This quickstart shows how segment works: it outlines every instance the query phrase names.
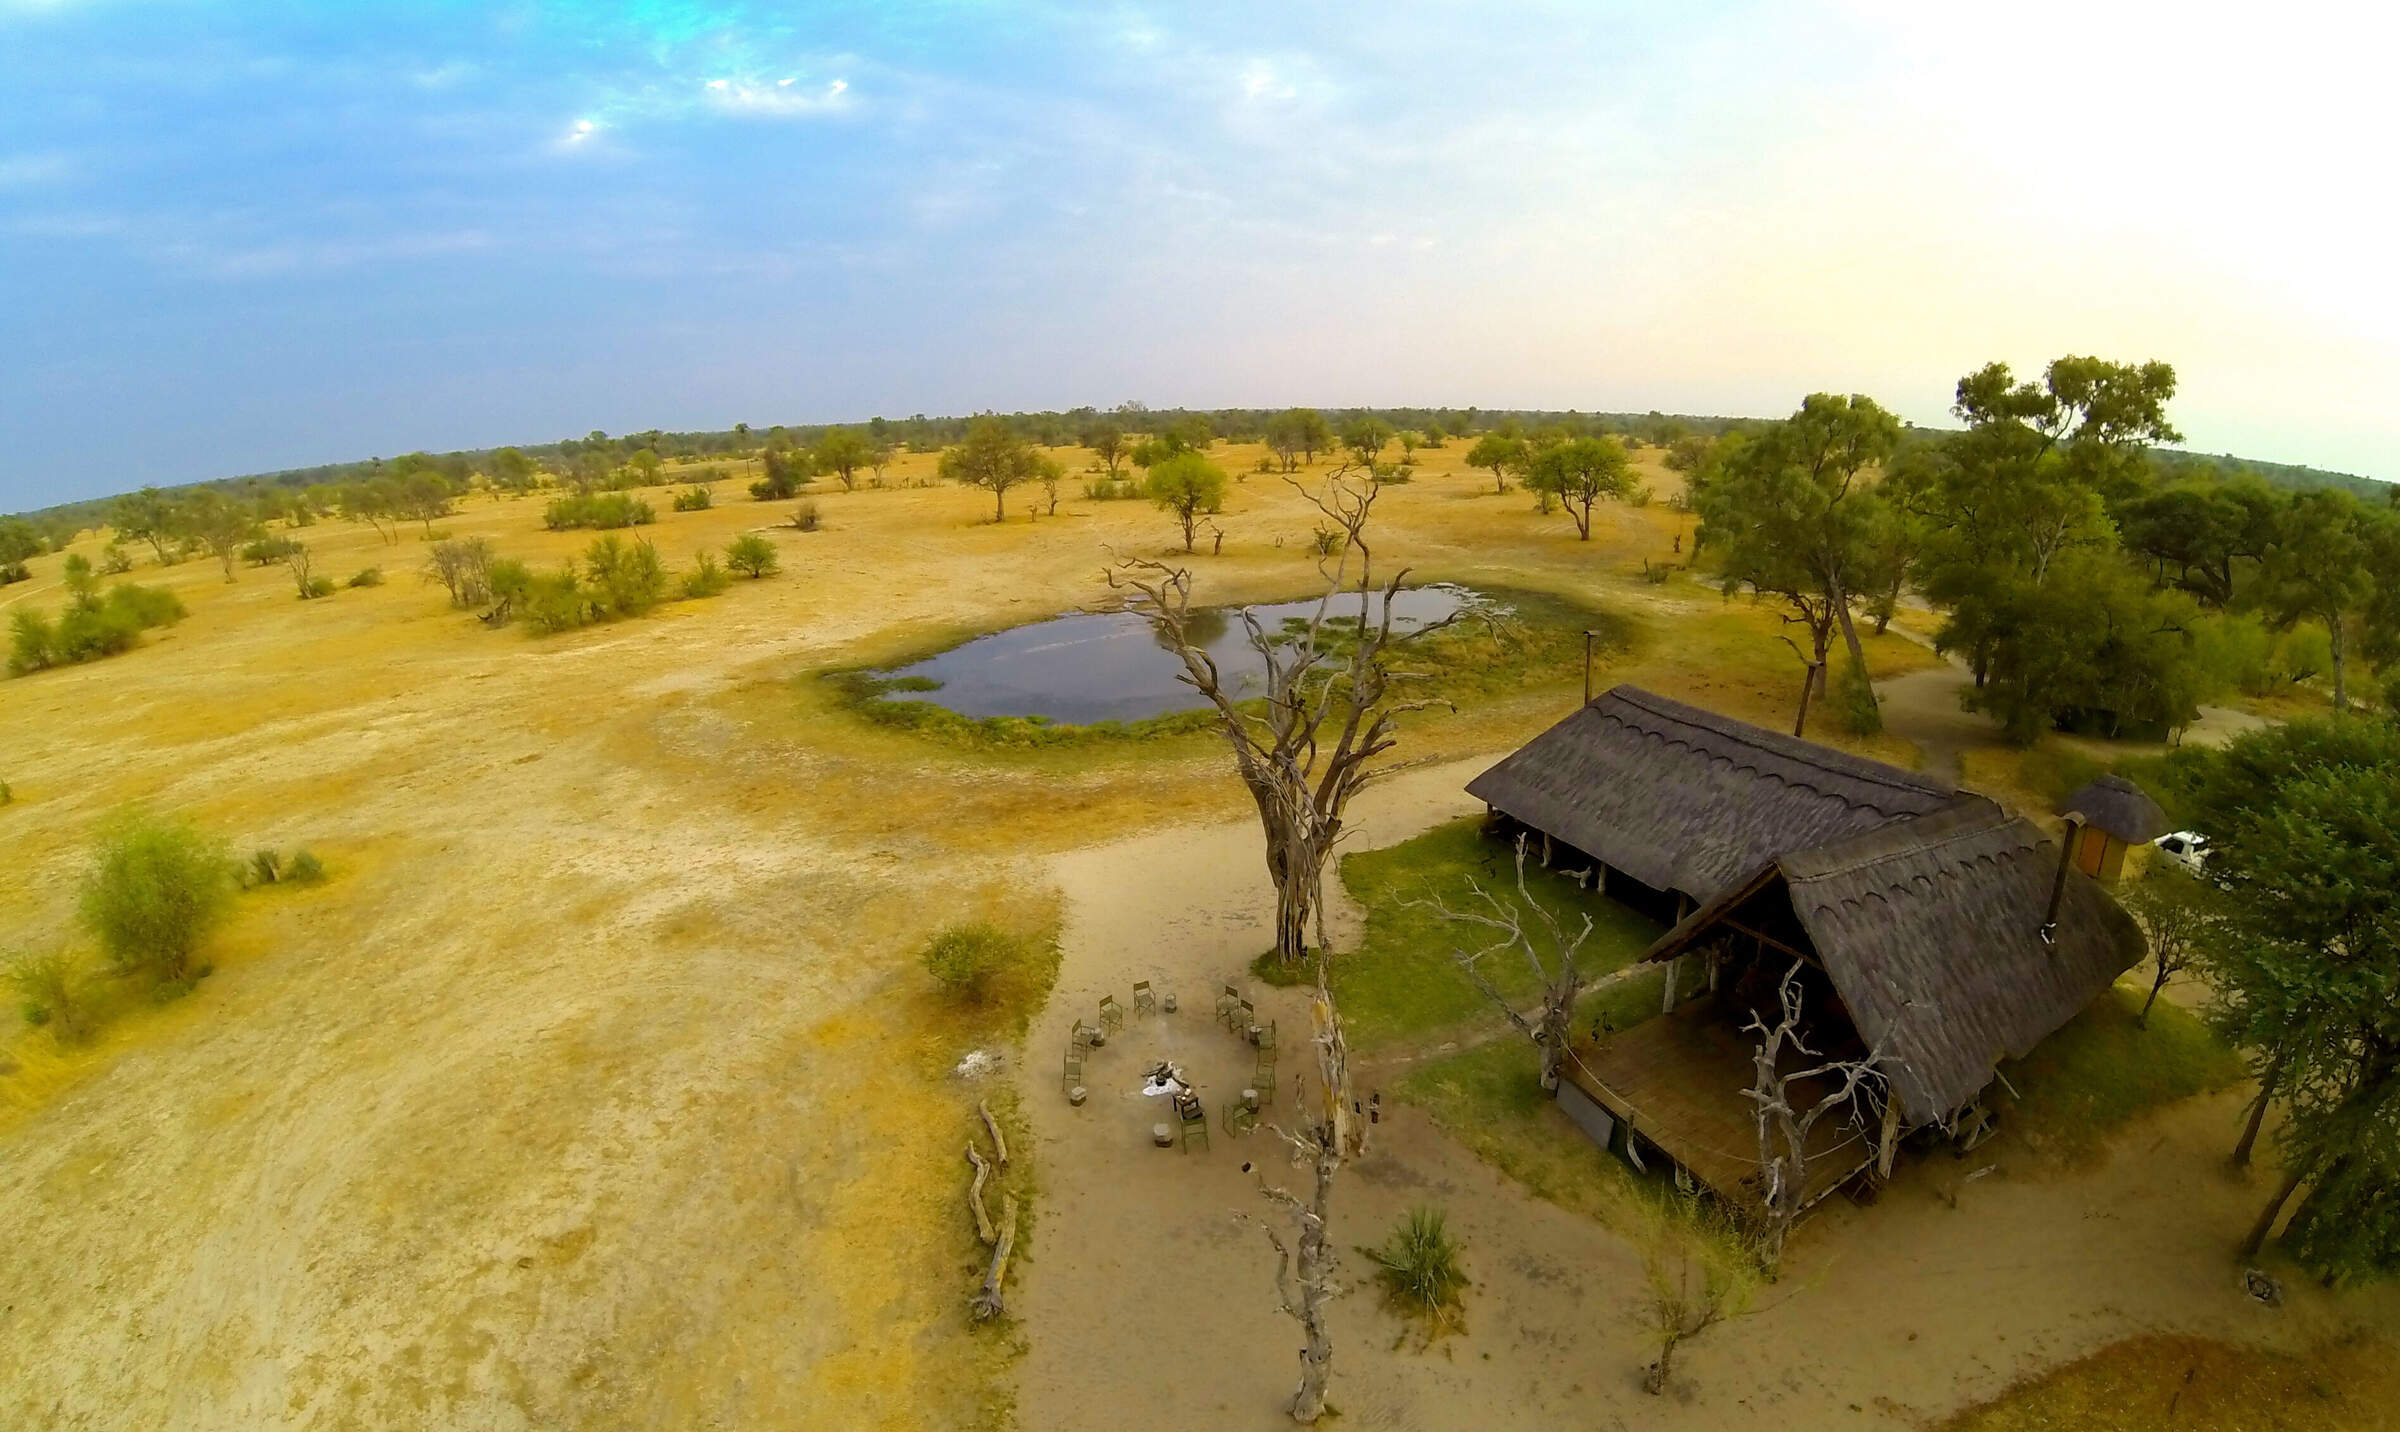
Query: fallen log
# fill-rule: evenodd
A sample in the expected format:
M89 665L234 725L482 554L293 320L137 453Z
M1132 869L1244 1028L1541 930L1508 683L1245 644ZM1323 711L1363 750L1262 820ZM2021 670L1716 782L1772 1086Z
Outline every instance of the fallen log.
M1001 1130L987 1103L979 1100L978 1111L994 1145L997 1165L1005 1168L1009 1161L1007 1145Z
M1018 1201L1012 1193L1003 1197L1002 1221L992 1261L981 1289L971 1301L971 1317L977 1321L986 1321L999 1317L1005 1310L1002 1294L1002 1287L1013 1246L1018 1214Z
M994 1229L983 1199L983 1189L991 1168L988 1162L969 1144L966 1148L966 1156L976 1170L969 1194L969 1202L976 1223L979 1239L987 1246L993 1244L995 1237Z

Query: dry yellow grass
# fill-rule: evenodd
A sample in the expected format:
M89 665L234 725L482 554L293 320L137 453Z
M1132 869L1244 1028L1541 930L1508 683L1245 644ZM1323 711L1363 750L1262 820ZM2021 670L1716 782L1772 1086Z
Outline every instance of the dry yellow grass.
M986 495L935 486L816 492L825 531L774 531L785 573L639 620L546 639L482 628L415 577L423 543L332 522L298 532L336 581L376 564L388 582L302 604L280 569L141 568L187 601L191 618L116 659L0 683L0 771L18 798L0 813L0 946L77 948L72 897L96 825L129 800L186 811L242 848L312 846L332 871L323 887L246 895L198 993L165 1007L129 999L91 1046L68 1050L0 1015L0 1425L910 1427L975 1423L999 1408L1012 1339L967 1330L958 1150L975 1093L943 1072L969 1044L1001 1036L927 1007L912 952L936 925L974 914L1041 919L1038 857L1163 822L1241 810L1212 741L987 754L934 746L837 711L808 675L951 633L1000 627L1101 600L1107 554L1167 551L1169 523L1141 502L1087 503L1070 490L1060 514L992 526ZM1560 590L1628 612L1651 636L1602 673L1780 724L1799 675L1770 614L1681 579L1645 585L1640 560L1666 558L1679 520L1662 506L1606 511L1590 544L1516 493L1496 497L1453 442L1378 505L1379 549L1435 578ZM1278 479L1253 474L1233 490L1224 556L1195 558L1203 601L1305 591L1312 511ZM1569 669L1548 685L1411 727L1409 759L1498 751L1561 714L1581 679ZM440 527L541 564L580 552L591 534L543 532L539 502L473 498ZM661 514L643 534L676 566L790 510L749 501L735 475L708 512ZM3 600L56 604L58 557ZM1879 671L1926 659L1897 638L1875 644ZM923 481L931 456L896 463L893 484ZM1258 450L1219 452L1239 472Z
M2045 1432L2049 1429L2101 1432L2375 1432L2400 1426L2400 1378L2391 1341L2362 1334L2294 1355L2191 1337L2143 1337L2124 1340L2011 1389L2006 1395L1943 1423L1944 1432Z

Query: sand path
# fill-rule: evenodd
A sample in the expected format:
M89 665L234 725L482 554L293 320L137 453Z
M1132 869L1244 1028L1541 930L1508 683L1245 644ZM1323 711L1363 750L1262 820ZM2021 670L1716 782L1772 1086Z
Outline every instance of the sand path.
M1400 1345L1403 1327L1364 1289L1338 1304L1334 1403L1359 1427L1725 1427L1771 1410L1784 1428L1910 1427L2000 1389L2016 1378L2138 1331L2165 1330L2294 1346L2394 1316L2394 1298L2333 1300L2305 1287L2272 1312L2238 1293L2229 1254L2262 1190L2220 1172L2243 1099L2238 1092L2193 1101L2129 1129L2101 1167L2061 1175L2004 1141L1969 1165L1938 1156L1911 1164L1872 1210L1838 1203L1803 1228L1788 1275L1754 1315L1709 1335L1684 1353L1685 1383L1660 1400L1638 1392L1640 1267L1629 1247L1595 1223L1533 1198L1390 1097L1372 1149L1337 1190L1337 1246L1373 1243L1414 1203L1440 1204L1468 1246L1468 1332L1422 1352ZM1271 1251L1235 1214L1265 1212L1245 1163L1275 1182L1291 1177L1269 1136L1229 1137L1212 1122L1213 1149L1186 1155L1149 1146L1157 1104L1132 1092L1151 1060L1173 1057L1197 1078L1214 1109L1250 1076L1249 1052L1211 1018L1215 992L1265 944L1270 899L1252 823L1169 829L1064 856L1052 866L1066 901L1064 965L1056 994L1027 1043L1029 1106L1046 1173L1038 1236L1015 1303L1032 1337L1019 1388L1022 1423L1042 1429L1276 1427L1295 1376L1296 1331L1274 1308ZM1482 760L1408 771L1360 803L1360 845L1383 845L1476 809L1459 788ZM1071 1022L1143 978L1182 997L1180 1014L1133 1018L1086 1071L1092 1102L1075 1110L1058 1094L1056 1056ZM1285 1099L1306 1014L1294 993L1260 989L1260 1009L1286 1031ZM1347 1279L1364 1283L1363 1259L1349 1256Z

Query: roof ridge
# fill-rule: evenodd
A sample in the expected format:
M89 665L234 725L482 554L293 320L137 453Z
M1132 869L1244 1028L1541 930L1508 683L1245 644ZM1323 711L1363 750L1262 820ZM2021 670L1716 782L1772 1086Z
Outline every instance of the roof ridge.
M1777 857L1788 879L1806 883L1857 873L1893 860L1935 854L1963 841L1987 838L1996 831L2021 829L2017 849L2036 849L2049 842L2031 823L2011 814L1990 799L1962 791L1962 799L1923 815L1897 817L1855 836ZM1944 857L1943 869L1959 863Z
M1744 721L1669 698L1628 683L1614 686L1593 699L1594 707L1612 698L1660 718L1703 729L1752 749L1861 780L1912 792L1943 794L1955 789L1890 764L1840 751L1797 737L1788 737Z

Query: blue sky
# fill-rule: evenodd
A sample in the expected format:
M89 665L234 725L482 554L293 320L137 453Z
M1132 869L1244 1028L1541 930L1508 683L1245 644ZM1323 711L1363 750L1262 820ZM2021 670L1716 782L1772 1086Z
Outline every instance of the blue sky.
M1871 392L1919 421L1941 421L1955 377L1992 357L2031 366L2067 350L2176 362L2185 386L2174 412L2195 446L2400 477L2400 281L2389 258L2390 22L2330 6L2137 8L2031 0L2000 13L1869 0L1767 5L271 4L165 0L0 0L0 509L232 472L582 433L1091 404L1439 403L1778 414L1814 388Z

